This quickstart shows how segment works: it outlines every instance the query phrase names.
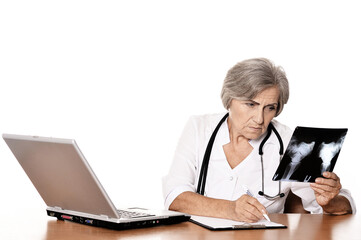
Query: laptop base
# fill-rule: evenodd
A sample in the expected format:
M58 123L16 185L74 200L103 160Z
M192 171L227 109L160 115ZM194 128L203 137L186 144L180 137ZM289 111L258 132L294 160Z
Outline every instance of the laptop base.
M180 223L189 220L190 216L185 215L173 216L169 216L168 218L153 220L143 220L127 222L116 223L92 218L76 216L71 214L66 214L58 212L51 210L47 210L47 216L55 217L59 220L65 220L86 225L105 228L116 230L124 230L138 228L143 228L156 226L161 225L168 225Z

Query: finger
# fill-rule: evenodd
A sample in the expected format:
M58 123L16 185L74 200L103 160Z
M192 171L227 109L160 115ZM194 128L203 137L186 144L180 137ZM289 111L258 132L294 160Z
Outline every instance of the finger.
M254 197L250 197L249 199L248 197L248 203L258 210L258 211L262 213L263 212L267 212L266 208L255 198Z
M263 219L264 218L263 216L264 212L266 214L268 214L268 213L266 209L256 198L252 197L250 197L248 202L252 207L252 213L256 215L259 219Z
M325 198L330 199L334 198L335 196L339 194L339 188L335 188L325 185L314 184L310 187L314 190L316 197L321 196Z
M236 201L236 212L237 210L239 216L242 218L242 216L245 218L247 222L251 221L254 222L259 220L263 218L263 215L261 211L262 211L263 205L258 202L258 200L253 197L246 195L244 195ZM242 221L245 221L243 218Z
M314 190L315 192L316 199L318 203L322 206L322 205L326 205L339 193L330 192L326 192L322 190Z
M311 185L311 188L316 192L314 193L322 194L326 192L326 190L317 186L317 184L313 185Z
M336 192L328 192L321 190L314 190L315 192L315 196L317 197L321 197L326 199L330 199L330 200L334 198L334 197L338 195L338 193Z
M318 184L323 185L327 185L331 187L340 187L341 185L340 179L336 174L331 176L332 175L324 174L332 177L330 178L316 178L315 183Z
M321 182L313 183L312 182L311 187L319 188L324 190L327 191L333 191L335 189L340 190L341 188L341 184L337 182L321 181L323 182L319 181Z
M262 217L255 213L254 210L255 209L247 209L244 213L244 217L247 219L244 221L249 222L256 222L262 219L263 217L262 215Z
M319 184L314 183L310 185L313 190L317 192L323 194L321 193L327 192L338 193L340 191L341 187L341 185L335 185Z
M338 175L332 172L323 172L323 177L330 179L335 179L333 180L339 181L339 177L337 176Z

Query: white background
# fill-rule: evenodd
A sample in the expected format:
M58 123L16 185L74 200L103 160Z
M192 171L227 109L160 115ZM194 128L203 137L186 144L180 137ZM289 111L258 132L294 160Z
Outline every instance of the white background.
M344 187L350 189L359 207L361 202L359 187L360 149L360 93L359 89L361 45L360 29L361 17L356 1L204 1L135 1L82 1L76 0L48 1L12 1L0 1L0 133L9 133L70 138L75 139L116 206L142 206L156 208L163 208L161 178L167 173L178 139L189 116L197 114L224 112L219 95L222 83L228 69L241 60L256 57L266 57L285 68L290 84L291 98L278 120L293 128L298 125L320 127L348 127L349 131L334 171L340 176ZM45 205L4 142L0 139L0 203L12 212L14 207L45 210Z

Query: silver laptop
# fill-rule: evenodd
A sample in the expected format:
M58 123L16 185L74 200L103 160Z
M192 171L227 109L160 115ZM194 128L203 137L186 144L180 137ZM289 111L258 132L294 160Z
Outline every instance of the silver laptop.
M3 134L3 138L24 170L47 205L47 214L60 220L66 220L83 224L114 229L118 230L152 226L166 224L173 224L189 220L190 216L182 213L163 210L153 211L140 208L122 209L116 209L103 187L83 155L75 141L70 139L48 138L42 137L7 134Z

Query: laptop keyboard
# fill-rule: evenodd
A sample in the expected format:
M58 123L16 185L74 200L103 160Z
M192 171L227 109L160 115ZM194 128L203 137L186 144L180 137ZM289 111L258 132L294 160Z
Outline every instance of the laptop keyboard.
M138 218L145 217L154 216L156 215L146 213L138 212L129 211L121 210L117 210L121 218Z

